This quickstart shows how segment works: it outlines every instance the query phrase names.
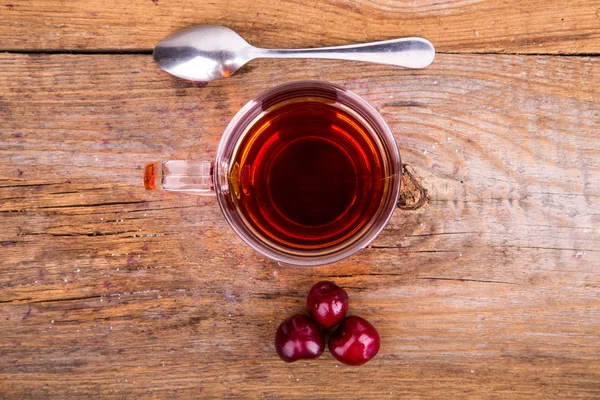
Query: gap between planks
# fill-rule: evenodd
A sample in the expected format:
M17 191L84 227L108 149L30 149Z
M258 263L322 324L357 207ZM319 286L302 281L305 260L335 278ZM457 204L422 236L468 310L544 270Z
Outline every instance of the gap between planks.
M0 49L0 53L11 54L23 54L58 55L64 54L67 55L153 55L153 49ZM564 57L599 57L600 53L562 53L560 54L548 52L525 53L513 52L491 51L458 52L444 51L436 51L436 55L498 55L534 57L541 56Z

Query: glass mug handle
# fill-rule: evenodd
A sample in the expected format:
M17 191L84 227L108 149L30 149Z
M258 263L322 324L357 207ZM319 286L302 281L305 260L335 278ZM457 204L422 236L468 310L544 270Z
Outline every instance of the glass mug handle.
M214 163L206 161L193 161L172 160L161 163L157 162L147 164L144 171L144 187L148 190L161 190L168 191L183 192L205 196L215 196L213 177L213 173Z

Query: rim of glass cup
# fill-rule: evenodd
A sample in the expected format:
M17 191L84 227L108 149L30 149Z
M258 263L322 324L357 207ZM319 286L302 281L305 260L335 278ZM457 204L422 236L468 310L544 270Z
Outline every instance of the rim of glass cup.
M254 250L280 263L298 266L316 266L334 263L349 257L369 245L384 228L394 212L401 187L402 171L401 159L396 141L389 127L377 110L365 100L356 94L338 85L319 81L298 81L280 85L267 91L245 104L236 114L227 126L218 146L213 176L218 203L228 223L240 238ZM230 162L234 157L239 144L253 123L271 108L263 109L263 104L279 105L282 101L277 96L285 93L283 100L300 99L314 97L327 98L325 94L335 92L333 99L338 103L347 107L364 119L366 123L378 133L381 150L387 156L390 170L388 188L374 217L351 238L335 246L317 251L310 250L306 251L294 250L294 254L277 249L275 245L269 245L262 236L255 235L249 225L244 223L242 217L234 208L230 197L229 177L232 166ZM314 94L321 91L321 95Z

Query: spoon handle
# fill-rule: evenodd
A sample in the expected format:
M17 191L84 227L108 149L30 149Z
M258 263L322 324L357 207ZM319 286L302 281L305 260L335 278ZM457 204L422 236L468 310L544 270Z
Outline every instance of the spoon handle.
M431 42L423 38L415 37L404 38L360 44L330 47L301 49L269 49L253 48L249 54L250 58L309 58L334 59L369 62L412 68L423 68L431 64L435 56L435 50Z

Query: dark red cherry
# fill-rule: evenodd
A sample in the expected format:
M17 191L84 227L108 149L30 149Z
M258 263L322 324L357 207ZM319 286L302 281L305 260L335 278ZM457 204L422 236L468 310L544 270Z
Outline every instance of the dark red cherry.
M350 365L360 365L364 364L373 358L378 353L380 346L380 337L377 331L369 322L362 318L357 316L351 316L344 319L335 331L331 335L328 343L330 352L336 359L345 364Z
M282 322L277 330L275 338L275 345L277 352L281 359L287 362L293 362L302 359L312 359L317 358L323 353L325 345L323 335L320 327L310 318L304 315L296 314Z
M340 323L345 316L348 309L348 296L345 290L341 288L334 283L329 281L321 281L314 285L309 292L307 298L307 308L309 313L315 321L325 328L330 328Z

